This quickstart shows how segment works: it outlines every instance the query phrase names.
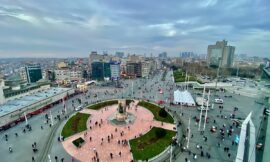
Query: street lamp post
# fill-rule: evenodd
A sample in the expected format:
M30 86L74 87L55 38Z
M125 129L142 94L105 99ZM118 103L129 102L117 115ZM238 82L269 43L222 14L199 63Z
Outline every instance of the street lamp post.
M190 134L190 130L191 132L190 127L190 116L189 118L189 122L188 129L188 133L187 146L187 150L189 148Z
M133 84L133 80L132 82L132 92L131 96L133 97L133 89L134 85Z
M207 119L207 114L209 105L210 95L210 91L209 89L208 96L207 105L205 117L203 130L204 132L205 128Z
M220 66L221 58L218 59L218 63L217 76L215 86L215 93L217 90L217 84L219 76Z
M26 125L28 125L28 121L25 111L24 114Z
M204 85L203 95L201 109L200 113L199 124L198 131L200 131L201 122L203 107L204 109L204 103L205 91L205 87Z
M54 122L53 124L53 119L51 111L50 112L51 125L53 126Z

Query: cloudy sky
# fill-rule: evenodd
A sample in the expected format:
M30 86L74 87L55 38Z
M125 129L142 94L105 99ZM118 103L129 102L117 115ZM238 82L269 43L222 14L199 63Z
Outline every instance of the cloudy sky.
M0 57L42 57L87 57L91 50L100 52L105 51L112 53L116 51L123 51L127 53L148 54L153 53L155 55L163 51L167 51L169 55L174 56L178 55L182 51L191 51L201 54L206 53L208 44L214 44L216 40L228 39L230 45L236 46L236 53L245 53L249 55L264 56L270 56L270 0L0 0Z

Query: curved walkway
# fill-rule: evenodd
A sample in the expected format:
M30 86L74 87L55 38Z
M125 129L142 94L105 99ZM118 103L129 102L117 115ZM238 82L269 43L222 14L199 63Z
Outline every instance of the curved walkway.
M111 114L117 111L117 105L107 106L105 110L105 108L98 110L92 110L88 109L82 110L82 113L92 114L87 123L87 131L74 135L62 142L63 146L68 153L80 161L85 162L91 161L97 152L100 161L105 162L116 162L123 161L128 162L133 159L128 145L117 144L119 140L129 140L137 137L148 132L152 126L172 130L176 125L167 123L162 123L153 119L154 117L152 113L148 110L144 108L139 106L135 110L135 106L138 102L137 100L136 103L131 104L131 108L126 110L136 116L134 123L128 125L122 126L117 126L113 125L107 120ZM81 148L77 149L72 143L72 141L80 137L84 138L86 142ZM95 121L101 124L101 126L95 125ZM109 157L111 152L113 154L113 158ZM110 143L108 141L108 136L110 136ZM124 131L123 135L119 134ZM121 150L121 158L119 153ZM102 118L102 124L100 123ZM89 140L91 136L91 141ZM103 142L101 141L103 137ZM112 134L113 138L111 138Z

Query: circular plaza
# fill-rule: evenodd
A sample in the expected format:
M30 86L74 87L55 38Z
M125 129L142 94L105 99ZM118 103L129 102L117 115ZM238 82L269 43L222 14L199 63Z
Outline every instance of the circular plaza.
M91 105L77 113L68 120L63 129L61 134L63 138L62 144L65 150L74 158L82 162L91 161L100 161L104 162L109 161L114 161L116 162L123 161L127 162L139 160L148 160L162 153L171 143L176 134L176 132L173 118L165 110L154 104L148 102L135 100L110 100Z

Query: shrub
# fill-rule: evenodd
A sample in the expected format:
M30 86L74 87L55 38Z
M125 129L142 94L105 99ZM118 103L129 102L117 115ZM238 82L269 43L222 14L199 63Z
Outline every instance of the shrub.
M160 109L159 112L159 116L163 117L163 118L167 117L168 113L163 109Z
M167 133L165 129L162 129L160 128L155 130L155 135L157 139L158 137L158 139L163 137L166 136L166 132Z
M77 139L71 142L77 147L81 147L81 145L86 141L80 137L80 138Z

